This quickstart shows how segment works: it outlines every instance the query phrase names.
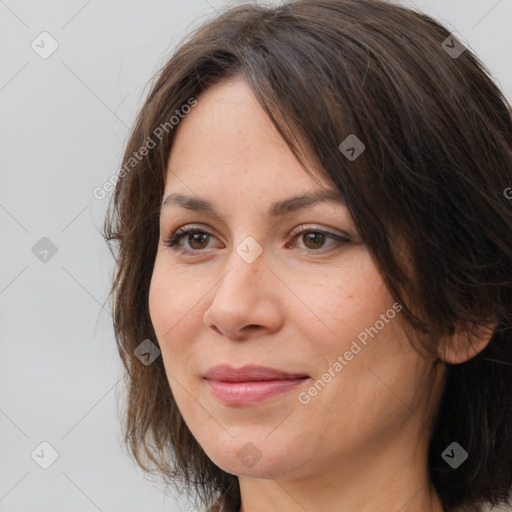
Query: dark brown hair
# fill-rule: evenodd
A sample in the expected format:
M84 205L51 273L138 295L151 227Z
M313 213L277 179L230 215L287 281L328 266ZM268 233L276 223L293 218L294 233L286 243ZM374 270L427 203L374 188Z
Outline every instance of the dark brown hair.
M512 485L512 203L503 192L512 185L512 110L482 62L468 48L459 55L449 54L450 31L423 13L381 0L297 0L270 7L250 4L230 8L193 32L161 69L139 114L128 143L103 232L118 263L111 291L115 334L127 378L127 409L124 438L137 462L148 472L156 470L210 504L219 496L224 510L238 511L241 502L237 477L215 466L189 431L173 398L161 357L147 367L134 356L134 350L146 337L158 344L148 311L148 294L159 238L159 210L165 186L166 167L174 139L170 118L209 86L239 74L246 79L262 107L300 161L308 154L314 157L339 190L361 236L395 300L403 305L403 314L422 342L429 346L459 328L470 334L480 326L496 326L490 342L484 350L463 364L447 364L447 379L435 420L429 448L429 476L446 510L480 510L480 504L507 503ZM465 448L470 458L454 470L440 456L453 440ZM366 145L360 157L350 161L338 146L352 133ZM407 252L410 266L403 264Z

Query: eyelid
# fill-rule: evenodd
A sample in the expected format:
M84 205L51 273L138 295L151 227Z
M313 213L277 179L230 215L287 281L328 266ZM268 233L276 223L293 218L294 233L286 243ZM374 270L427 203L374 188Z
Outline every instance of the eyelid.
M289 236L294 237L302 232L315 230L319 232L322 232L331 236L335 236L349 240L353 239L353 235L341 230L337 230L334 228L324 227L314 224L302 224L294 229ZM217 238L215 234L210 231L215 229L208 227L204 227L200 224L193 224L186 224L170 231L172 233L176 233L184 231L194 231L192 230L203 231Z
M292 231L291 237L294 237L299 234L303 232L308 232L312 231L319 232L326 234L330 236L342 238L350 240L351 236L347 233L343 231L339 230L334 230L334 228L329 228L320 226L313 224L303 224L299 226L299 227Z

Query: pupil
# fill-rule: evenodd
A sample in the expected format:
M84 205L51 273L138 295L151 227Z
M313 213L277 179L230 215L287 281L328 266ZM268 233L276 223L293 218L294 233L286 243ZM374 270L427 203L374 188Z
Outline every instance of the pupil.
M201 242L200 238L203 237L207 237L208 235L200 233L194 233L196 234L192 234L192 240L193 240L191 245L192 245L193 247L196 242L198 242L200 246Z
M321 247L324 237L325 236L321 233L310 233L306 235L308 236L307 240L313 242L314 247L317 247L319 244Z

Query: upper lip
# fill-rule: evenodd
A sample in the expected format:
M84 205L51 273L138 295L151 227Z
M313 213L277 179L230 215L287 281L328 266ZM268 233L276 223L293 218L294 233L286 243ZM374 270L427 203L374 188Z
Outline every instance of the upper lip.
M204 374L204 378L208 380L212 380L230 382L257 381L274 380L289 380L308 377L308 375L303 373L290 373L280 370L267 367L252 365L247 365L240 368L235 368L225 364L212 367Z

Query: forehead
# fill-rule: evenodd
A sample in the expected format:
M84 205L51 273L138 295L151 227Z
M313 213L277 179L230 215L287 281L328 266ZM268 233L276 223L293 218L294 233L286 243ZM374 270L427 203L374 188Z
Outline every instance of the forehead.
M282 197L285 192L309 191L316 183L323 188L332 185L324 174L310 166L313 176L306 172L259 103L245 80L240 78L221 82L205 90L197 99L198 103L181 121L177 128L168 163L166 182L166 191L177 188L184 191L188 188L194 188L193 192L216 190L220 187L224 189L244 190L264 193L279 192ZM308 160L313 160L312 155L307 156Z

